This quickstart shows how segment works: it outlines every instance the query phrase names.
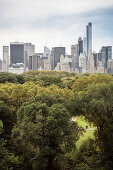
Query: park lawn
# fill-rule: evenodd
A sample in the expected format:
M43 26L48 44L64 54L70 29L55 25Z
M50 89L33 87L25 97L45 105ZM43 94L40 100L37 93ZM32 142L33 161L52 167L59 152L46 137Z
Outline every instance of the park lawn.
M78 120L76 120L79 126L80 126L85 129L85 133L84 131L83 135L81 135L79 139L76 143L77 149L79 149L80 145L86 140L89 138L94 138L94 133L95 129L94 131L95 128L91 122L91 126L89 123L90 122L88 122L84 119L85 118L80 116L75 118ZM88 129L86 129L86 126L88 126Z
M94 137L94 133L93 135L94 131L95 130L86 130L86 132L82 135L84 136L81 135L79 139L76 143L76 146L78 150L80 146L85 140L87 140L88 138L92 138L93 140Z

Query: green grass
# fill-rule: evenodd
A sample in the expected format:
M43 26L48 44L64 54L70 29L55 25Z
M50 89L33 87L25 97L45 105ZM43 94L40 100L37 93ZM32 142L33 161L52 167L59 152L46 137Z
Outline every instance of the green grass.
M76 143L77 149L79 149L80 145L86 140L89 138L94 138L94 134L93 136L94 130L86 130L86 131L83 135L82 137L81 135L79 139Z
M84 128L85 130L84 134L80 136L79 140L76 142L77 149L79 149L80 145L86 140L89 138L94 138L94 134L93 134L95 130L91 130L96 127L93 126L93 123L89 124L90 123L86 121L84 117L75 117L77 118L76 122L77 120L78 125ZM86 129L86 127L87 125L89 129Z
M84 128L86 128L87 125L89 128L94 128L93 123L90 124L88 121L87 122L83 116L80 116L75 118L77 118L77 121L75 121L79 124L78 125Z

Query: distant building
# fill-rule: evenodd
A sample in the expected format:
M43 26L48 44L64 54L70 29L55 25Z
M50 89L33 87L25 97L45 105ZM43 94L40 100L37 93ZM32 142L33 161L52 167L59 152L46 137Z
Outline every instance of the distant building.
M49 48L45 46L44 47L44 56L47 56L51 54L49 53L51 53Z
M7 66L7 64L5 60L3 60L2 63L2 72L8 72L9 68L9 66Z
M24 64L22 63L17 63L15 64L10 64L9 67L9 72L12 73L17 74L21 74L25 71L24 68Z
M2 60L0 58L0 73L2 70Z
M97 67L97 63L98 57L97 53L93 53L94 59L94 67L96 68Z
M51 57L52 56L48 55L48 58L44 60L44 70L51 70Z
M8 72L9 70L9 46L3 46L3 60L2 71L4 72Z
M97 60L97 66L95 72L96 73L106 73L107 71L103 66L101 61Z
M80 73L86 73L86 55L82 53L81 53L79 57L79 69Z
M23 63L23 65L25 61L24 60L24 43L22 42L23 43L19 42L11 42L10 45L10 64Z
M78 44L74 45L72 45L71 48L72 62L72 70L75 72L77 70L79 70L79 57L78 48ZM77 72L78 72L79 71L77 71Z
M107 73L113 73L113 59L110 60L110 58L107 62Z
M94 56L91 52L88 57L87 66L87 72L91 73L95 73L94 60Z
M85 37L83 37L83 52L86 56L87 52L87 38Z
M52 69L54 70L58 62L60 62L60 58L62 54L65 58L65 56L66 50L65 52L65 47L53 47L51 53L51 61Z
M55 68L56 71L65 71L70 72L71 71L70 64L69 66L70 59L67 57L63 57L65 56L61 55L60 60L60 62L58 62L56 67Z
M34 45L30 43L24 43L24 51L25 63L25 67L28 68L28 66L29 64L28 65L29 56L31 56L35 54L35 45Z
M91 52L92 54L92 23L91 22L87 24L89 25L86 26L86 31L87 45L87 49L86 60L88 60L88 56L89 56Z
M112 57L112 46L103 46L101 49L101 53L102 63L105 68L107 68L107 62L110 58L111 61Z
M102 56L100 51L98 54L97 52L97 59L100 61L102 61Z
M79 37L78 42L78 53L80 56L80 53L83 53L83 41L81 37Z
M47 58L43 56L43 53L35 53L34 55L30 56L29 57L29 70L44 70L44 60L47 59Z

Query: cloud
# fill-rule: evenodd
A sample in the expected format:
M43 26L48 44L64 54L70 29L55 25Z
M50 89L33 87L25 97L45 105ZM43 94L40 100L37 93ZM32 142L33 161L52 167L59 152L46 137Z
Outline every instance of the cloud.
M71 44L76 44L79 36L85 36L86 26L87 22L93 22L93 26L94 48L95 50L99 49L105 42L109 44L112 43L113 45L112 35L113 37L112 29L113 31L113 0L55 0L18 0L20 1L14 0L0 0L0 47L0 56L2 56L2 45L9 45L9 42L14 41L22 41L27 42L32 41L36 46L36 52L42 52L44 46L47 40L49 47L55 46L59 46L61 41L62 45L67 47L67 52L71 53L70 52L70 48Z
M31 20L37 18L46 18L50 16L63 15L71 14L76 13L87 12L96 9L102 8L109 7L113 6L113 1L111 0L18 0L20 1L14 0L0 0L0 10L1 15L6 16L10 18L20 18L24 20L25 21Z

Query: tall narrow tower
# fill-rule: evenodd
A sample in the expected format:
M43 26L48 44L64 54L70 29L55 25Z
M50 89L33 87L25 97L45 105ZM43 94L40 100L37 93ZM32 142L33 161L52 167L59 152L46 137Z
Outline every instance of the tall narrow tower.
M91 52L92 54L92 23L88 23L88 25L86 27L86 31L87 45L87 52L86 56L87 58L86 59L88 60L88 57Z

